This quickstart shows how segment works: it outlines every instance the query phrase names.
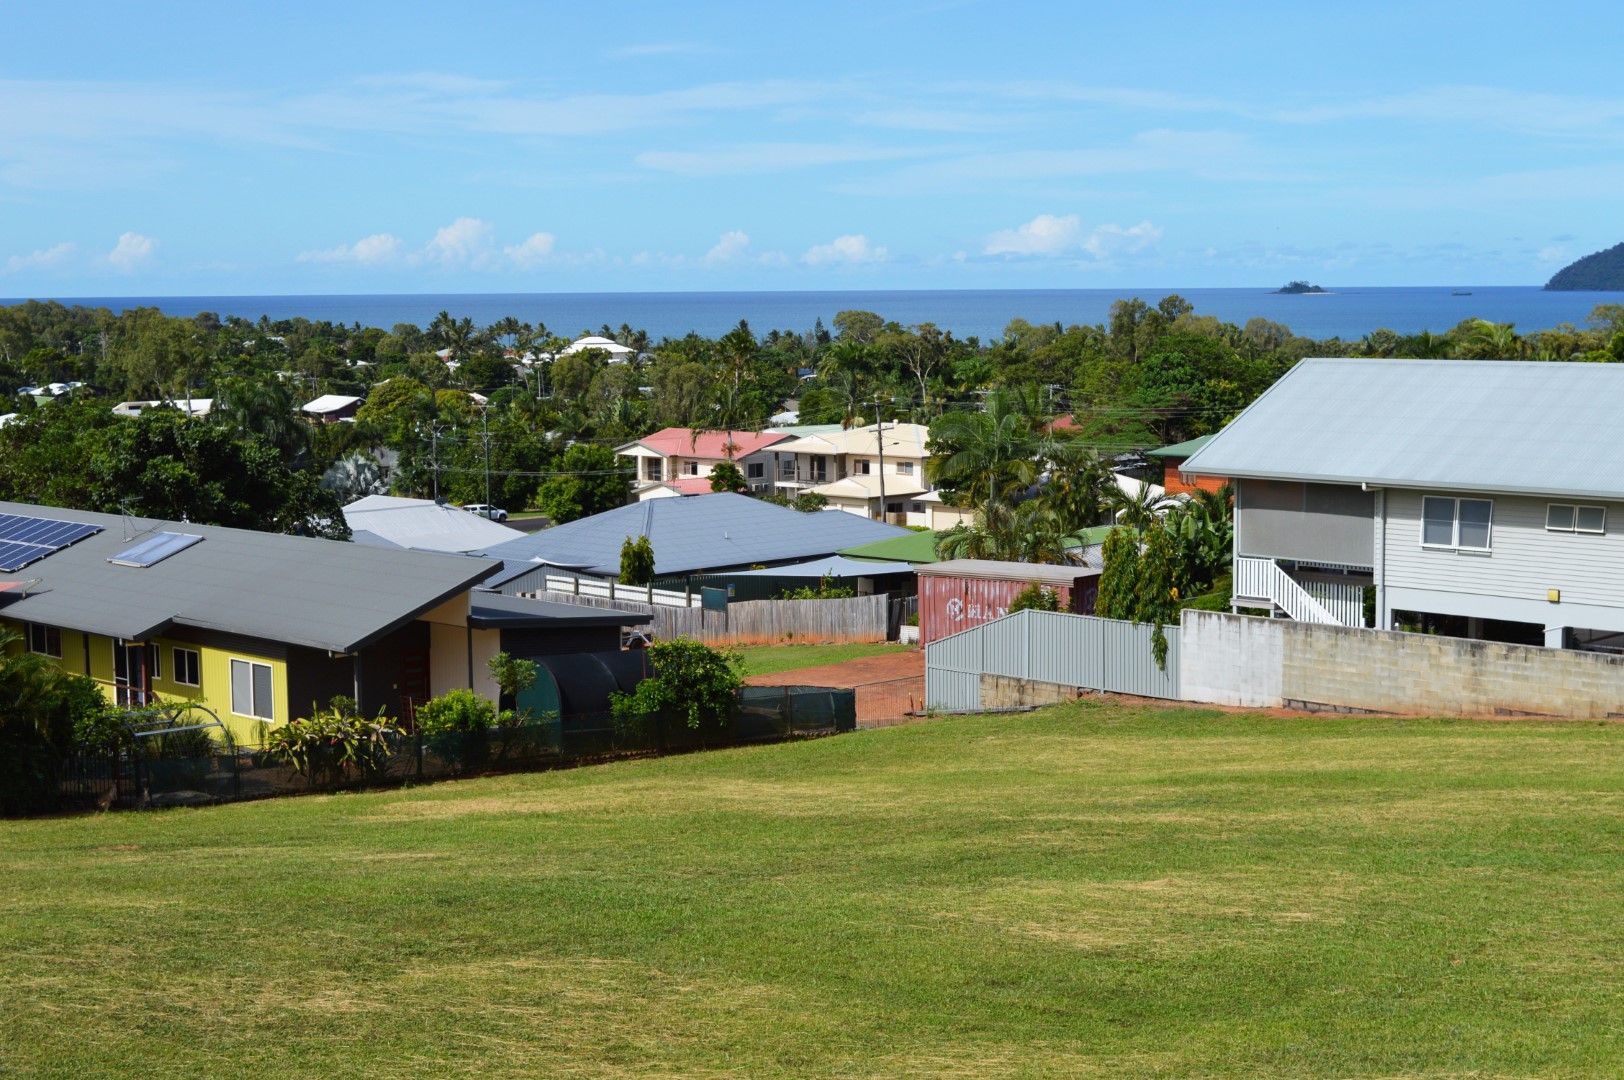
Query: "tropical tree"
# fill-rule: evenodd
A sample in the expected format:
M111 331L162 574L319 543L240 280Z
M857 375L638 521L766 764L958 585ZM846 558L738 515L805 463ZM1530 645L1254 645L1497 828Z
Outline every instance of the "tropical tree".
M1125 486L1114 483L1106 490L1106 504L1112 510L1117 523L1141 533L1145 532L1173 503L1158 486L1145 482L1140 482L1134 486Z
M1010 501L1036 478L1039 441L1032 418L1018 407L1017 399L1002 391L990 395L984 412L957 411L944 414L930 428L928 474L938 488L961 499L963 504L982 506Z
M381 468L375 460L359 454L355 454L338 460L323 473L320 487L330 492L345 505L370 495L387 493L388 487Z
M567 449L560 460L557 473L542 483L537 494L537 504L556 525L600 513L625 504L628 492L627 471L610 448L584 443L576 443Z
M729 460L718 463L712 467L710 474L710 489L713 493L728 492L743 493L748 491L749 485L743 473L735 463Z

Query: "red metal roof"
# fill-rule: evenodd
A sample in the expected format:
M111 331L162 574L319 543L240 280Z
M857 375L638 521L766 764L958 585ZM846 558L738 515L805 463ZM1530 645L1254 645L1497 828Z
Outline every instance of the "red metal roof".
M672 426L635 441L641 445L662 455L722 461L730 458L741 458L781 441L787 440L791 436L781 433L758 433L743 431L702 433L695 439L692 429ZM731 454L728 447L731 442Z

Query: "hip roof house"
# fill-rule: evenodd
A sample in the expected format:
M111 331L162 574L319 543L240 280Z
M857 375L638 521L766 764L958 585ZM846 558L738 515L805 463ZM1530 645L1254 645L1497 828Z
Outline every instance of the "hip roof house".
M1624 651L1624 445L1617 436L1624 409L1624 365L1550 362L1310 359L1301 362L1183 464L1184 475L1229 477L1235 485L1234 604L1309 621L1364 625L1364 588L1373 586L1377 627L1427 622L1463 636Z
M837 552L851 546L908 534L901 528L830 510L804 513L742 495L719 492L690 498L652 500L621 507L536 533L484 551L507 564L502 575L492 579L492 586L510 582L541 564L609 578L619 574L621 547L627 538L649 537L654 551L656 575L666 577L800 561Z

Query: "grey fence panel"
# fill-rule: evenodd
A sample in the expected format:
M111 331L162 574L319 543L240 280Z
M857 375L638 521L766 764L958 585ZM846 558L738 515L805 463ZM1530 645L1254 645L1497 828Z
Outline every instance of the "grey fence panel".
M1099 688L1106 691L1152 697L1178 699L1179 693L1177 640L1180 632L1176 627L1163 628L1168 644L1165 670L1156 664L1152 649L1153 627L1146 625L1119 622L1113 620L1104 642Z
M1151 626L1087 616L1026 610L933 642L926 649L926 704L932 709L969 709L980 707L980 677L991 675L1141 696L1180 699L1180 628L1164 627L1168 645L1165 670L1154 662Z

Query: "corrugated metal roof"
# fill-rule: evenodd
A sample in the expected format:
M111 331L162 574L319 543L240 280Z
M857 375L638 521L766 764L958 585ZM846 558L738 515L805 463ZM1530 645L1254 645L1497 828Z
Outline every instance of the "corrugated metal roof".
M1613 499L1624 498L1624 443L1617 437L1624 410L1624 365L1564 362L1344 359L1304 359L1183 465L1183 472L1202 475Z
M937 563L936 544L942 533L927 531L909 530L907 534L856 546L840 549L840 554L859 558L903 561L913 564Z
M816 579L824 577L839 578L865 577L914 572L914 566L907 562L886 562L849 558L838 555L831 555L799 563L732 573L730 577L775 577Z
M353 532L370 534L356 541L376 546L375 537L398 547L420 550L459 553L475 552L522 537L524 533L465 510L425 500L371 494L346 505L342 510Z
M992 560L958 559L915 568L917 573L927 576L940 576L1029 582L1034 581L1047 585L1071 585L1079 579L1099 576L1100 570L1078 564L1069 566Z
M643 625L652 621L651 614L615 608L609 608L534 599L476 590L470 594L469 623L477 628L557 628Z
M1188 458L1206 446L1214 438L1216 434L1209 434L1185 441L1151 450L1146 452L1147 456L1159 458Z
M657 574L662 576L805 559L830 554L853 545L906 534L902 528L836 510L803 513L735 493L716 493L683 498L650 499L558 526L488 549L485 554L508 561L544 562L602 575L618 574L621 547L626 538L648 535L654 550Z
M6 603L0 611L9 618L140 641L174 624L339 652L354 650L480 581L498 566L492 560L373 547L328 540L0 502L0 512L44 516L102 525L101 532L35 563L12 579L38 579L23 598ZM111 564L108 559L137 540L165 528L201 535L204 540L153 566L140 568Z

